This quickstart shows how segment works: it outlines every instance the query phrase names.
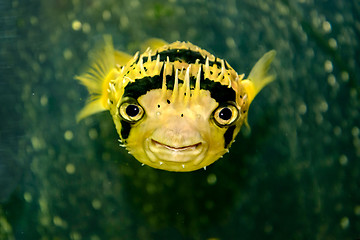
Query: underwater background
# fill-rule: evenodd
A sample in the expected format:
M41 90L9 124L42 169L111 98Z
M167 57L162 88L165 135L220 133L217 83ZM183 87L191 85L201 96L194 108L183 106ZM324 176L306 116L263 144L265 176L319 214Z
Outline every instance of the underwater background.
M360 239L360 2L356 0L221 0L116 0L52 0L0 0L0 239L12 240L31 239L111 240L124 239L217 239L221 240L232 239L324 239ZM118 145L118 137L110 115L106 111L76 123L75 116L85 103L87 91L73 78L86 68L89 53L104 36L111 33L116 49L134 54L145 40L156 36L170 42L178 40L189 41L228 61L237 72L248 74L256 60L269 50L274 49L278 52L271 69L277 75L276 80L258 95L250 107L249 120L251 130L243 128L228 154L204 170L185 173L167 172L143 166Z

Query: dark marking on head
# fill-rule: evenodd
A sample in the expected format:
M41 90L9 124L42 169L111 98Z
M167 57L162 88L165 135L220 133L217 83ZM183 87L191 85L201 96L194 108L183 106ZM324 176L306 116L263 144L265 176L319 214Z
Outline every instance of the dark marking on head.
M157 107L160 108L160 105L158 103Z
M163 66L159 74L152 77L148 76L140 79L135 79L135 81L128 84L125 88L123 97L130 97L136 99L145 94L149 91L155 89L161 89L163 80L164 68ZM236 94L234 90L226 85L222 85L220 82L216 82L207 78L204 80L204 72L201 67L200 80L200 89L206 90L210 91L212 97L220 104L227 102L236 102ZM171 75L166 75L166 88L170 90L174 89L174 84L175 72L174 67L172 64L173 69ZM193 75L190 79L190 88L194 89L196 82L196 77ZM179 79L178 82L179 84L183 84L183 80Z
M209 79L208 78L204 79L204 72L202 67L200 70L200 89L206 90L210 91L211 97L215 99L221 106L222 103L231 102L235 102L236 100L236 94L234 90L225 85L223 85L219 82L215 82ZM195 84L196 79L194 77L190 77L190 84Z
M160 61L166 61L168 56L170 62L178 61L187 63L192 64L196 62L197 59L201 64L205 64L206 60L206 58L202 56L200 52L188 49L181 49L173 48L175 49L170 49L164 50L158 53L160 56ZM217 61L220 59L216 58L215 57L215 61L209 61L209 66L211 66L215 65L219 68L221 68L221 61ZM156 53L155 55L151 56L151 61L156 61L157 55ZM143 62L146 62L148 58L147 56L143 56ZM230 69L230 66L227 64L225 64L225 69ZM139 60L138 58L135 62L136 65Z
M228 146L231 142L233 139L233 134L236 127L236 125L232 125L234 126L230 126L226 131L224 135L225 144L224 148L225 146L225 149L229 147Z
M212 81L208 79L203 79L205 80L200 81L200 88L206 90L210 91L211 97L215 99L221 106L222 103L231 102L235 102L236 100L236 94L234 90L233 89L221 84L222 83Z
M185 116L183 115L185 114L181 114L181 117Z
M131 128L131 124L129 122L122 120L120 120L121 126L121 135L122 139L127 139L129 136Z
M149 91L153 89L160 89L162 86L162 82L161 75L156 75L152 77L145 77L141 79L136 79L136 81L128 84L125 88L123 97L130 97L136 99L145 94Z
M171 103L170 100L167 99L167 103L170 104Z

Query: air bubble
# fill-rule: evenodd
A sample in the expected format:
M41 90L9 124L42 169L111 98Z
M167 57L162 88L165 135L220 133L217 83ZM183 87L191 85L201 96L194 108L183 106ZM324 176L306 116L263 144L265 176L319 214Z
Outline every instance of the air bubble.
M347 165L348 161L348 159L346 155L341 155L339 159L339 163L344 166L345 165Z
M209 174L207 178L207 181L209 185L214 185L216 183L217 179L216 175L214 174Z
M71 163L68 163L65 168L66 172L69 174L74 174L76 170L75 165Z
M40 103L42 106L46 106L48 104L48 100L47 96L43 95L43 97L42 95L40 99Z
M63 53L63 55L65 59L66 60L70 60L73 56L72 51L69 49L65 49Z
M108 21L111 17L111 12L107 10L104 10L102 14L102 16L104 20L104 21Z
M344 71L342 72L341 73L341 77L342 81L347 82L349 81L349 76L348 72Z
M70 141L73 139L73 132L69 130L67 130L66 132L65 130L64 136L65 140Z
M99 210L101 208L102 204L100 200L96 199L95 199L92 201L92 205L95 210Z
M235 49L236 47L236 43L234 39L230 37L229 37L227 38L226 39L226 44L229 49Z
M303 103L299 105L298 109L298 113L302 115L303 115L307 112L307 108L306 104Z
M91 27L89 23L84 23L82 26L82 31L87 34L88 33L90 33L91 29Z
M326 60L324 64L324 68L326 72L331 73L333 70L333 65L331 61L330 60Z
M333 131L335 136L340 136L342 132L342 129L338 126L336 126Z
M330 33L331 31L331 26L330 22L326 21L325 21L322 23L322 27L325 32L326 33Z
M32 196L29 192L25 192L24 194L24 198L26 202L32 202Z
M72 23L72 26L73 30L77 31L81 29L82 25L82 23L80 21L76 20L75 19Z
M338 48L337 47L337 42L334 38L330 38L328 42L329 46L334 49Z
M358 216L360 216L360 205L356 205L358 206L355 206L354 211L354 213Z
M340 221L340 226L344 229L348 228L350 223L349 218L347 217L343 217Z
M353 127L351 132L354 137L357 137L358 136L360 132L359 128L355 126L356 127Z
M327 79L329 85L333 87L333 85L334 87L336 83L336 79L334 75L332 74L330 74Z
M92 139L93 140L97 138L98 137L98 133L96 129L95 128L91 128L88 133L88 134L91 140Z
M319 110L322 112L326 112L328 109L328 105L326 101L322 101L319 106Z

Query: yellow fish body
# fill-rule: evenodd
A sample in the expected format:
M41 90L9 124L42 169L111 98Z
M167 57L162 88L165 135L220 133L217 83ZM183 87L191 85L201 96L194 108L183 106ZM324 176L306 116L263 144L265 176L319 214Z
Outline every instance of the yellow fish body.
M79 120L100 111L109 110L113 118L121 143L136 159L142 163L155 168L171 171L191 171L207 167L227 152L247 117L249 106L256 95L262 88L275 78L271 75L266 74L275 55L274 49L267 53L258 61L251 71L247 79L243 79L244 74L240 75L224 60L218 58L206 51L188 42L176 42L168 44L160 40L154 39L148 42L149 47L141 54L137 53L133 56L114 50L111 38L106 36L103 49L87 72L77 77L87 88L90 94L90 100L76 118Z

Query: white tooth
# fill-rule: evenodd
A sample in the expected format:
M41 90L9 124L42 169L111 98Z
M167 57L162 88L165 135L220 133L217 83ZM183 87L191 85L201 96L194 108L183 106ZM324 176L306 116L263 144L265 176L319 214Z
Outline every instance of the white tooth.
M202 169L206 170L206 166Z
M107 101L108 105L111 105L111 102L109 98Z
M121 139L117 139L119 140L117 141L121 143L123 141Z
M146 164L142 163L141 166L144 166Z
M160 162L160 165L164 164L162 163L164 162Z
M183 163L182 168L185 168L185 165Z

